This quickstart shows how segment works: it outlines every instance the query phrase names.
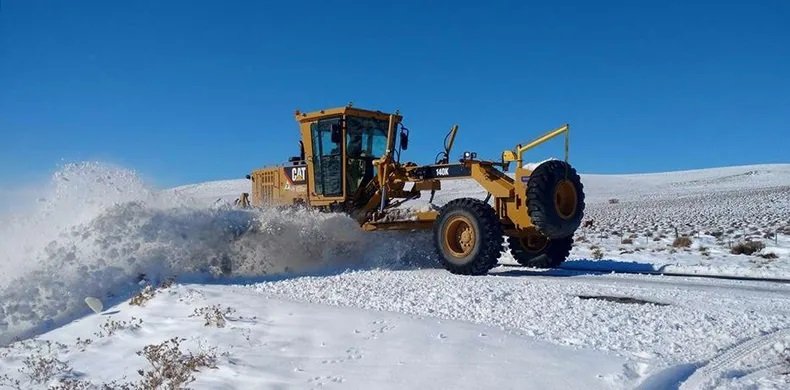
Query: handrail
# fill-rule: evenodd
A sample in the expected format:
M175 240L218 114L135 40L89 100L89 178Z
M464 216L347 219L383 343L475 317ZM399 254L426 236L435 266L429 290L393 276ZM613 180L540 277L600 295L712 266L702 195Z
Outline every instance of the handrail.
M568 162L569 146L569 124L564 125L551 131L536 139L532 141L526 145L517 147L516 153L519 166L523 164L522 157L523 153L530 149L535 147L565 132L565 161Z

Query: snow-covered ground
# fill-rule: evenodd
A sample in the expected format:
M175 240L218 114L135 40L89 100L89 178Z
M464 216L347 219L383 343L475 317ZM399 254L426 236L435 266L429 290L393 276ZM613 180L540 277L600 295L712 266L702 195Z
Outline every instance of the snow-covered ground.
M0 349L0 387L41 388L59 384L71 388L116 387L154 381L168 368L189 368L196 388L679 388L790 388L790 284L649 275L604 274L577 269L653 271L790 278L790 165L763 165L641 175L582 175L587 197L586 218L594 223L576 234L577 245L564 269L548 271L518 268L506 252L500 266L484 277L458 277L436 267L428 235L421 233L364 233L345 216L300 211L236 210L226 206L250 185L245 179L211 182L159 191L148 188L131 170L90 163L65 166L25 211L0 218L0 342L9 346ZM473 182L447 181L435 201L437 205L461 196L486 196ZM150 299L130 299L149 283L155 285L173 276L177 283L155 290ZM765 247L751 255L733 255L730 248L747 241L761 242ZM98 296L106 307L101 314L93 314L83 299ZM673 246L676 236L690 238L690 247Z

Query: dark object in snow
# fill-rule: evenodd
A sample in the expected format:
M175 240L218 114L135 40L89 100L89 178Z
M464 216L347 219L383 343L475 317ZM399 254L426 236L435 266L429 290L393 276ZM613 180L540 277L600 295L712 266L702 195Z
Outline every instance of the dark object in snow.
M732 247L731 253L736 255L740 254L751 255L761 250L766 246L762 242L758 241L748 241L746 242L739 243Z
M618 303L631 304L649 304L659 306L668 306L669 304L665 303L649 301L636 298L628 297L602 296L593 296L579 295L578 297L583 300L590 300L590 299L606 301Z

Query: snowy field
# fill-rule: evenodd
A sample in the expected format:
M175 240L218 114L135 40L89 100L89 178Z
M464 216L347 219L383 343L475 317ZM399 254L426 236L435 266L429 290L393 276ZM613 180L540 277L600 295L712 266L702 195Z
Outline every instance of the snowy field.
M364 233L345 216L298 211L234 210L227 205L249 186L246 180L210 182L164 190L151 189L130 170L90 162L64 167L14 214L0 215L0 346L0 388L142 388L172 384L197 388L428 388L775 389L790 388L790 283L599 272L594 271L663 272L790 279L790 165L762 165L640 175L581 175L587 197L586 217L593 224L579 231L570 260L559 270L532 270L520 267L504 252L500 266L484 277L456 276L436 267L429 238L425 233ZM444 183L436 204L461 196L485 197L485 193L473 183L461 180ZM85 297L98 297L104 306L97 315L86 305ZM746 247L752 254L734 254ZM422 199L407 207L422 207Z

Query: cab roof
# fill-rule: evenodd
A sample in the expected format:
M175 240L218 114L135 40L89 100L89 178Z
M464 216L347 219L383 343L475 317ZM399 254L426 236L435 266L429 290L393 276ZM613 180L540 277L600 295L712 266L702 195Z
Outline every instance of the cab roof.
M325 118L342 115L349 115L363 117L370 117L378 119L388 119L391 114L376 110L370 110L353 107L349 105L350 106L326 109L306 113L296 110L295 114L295 118L299 123L311 122ZM399 122L402 118L397 111L393 115L396 122Z

